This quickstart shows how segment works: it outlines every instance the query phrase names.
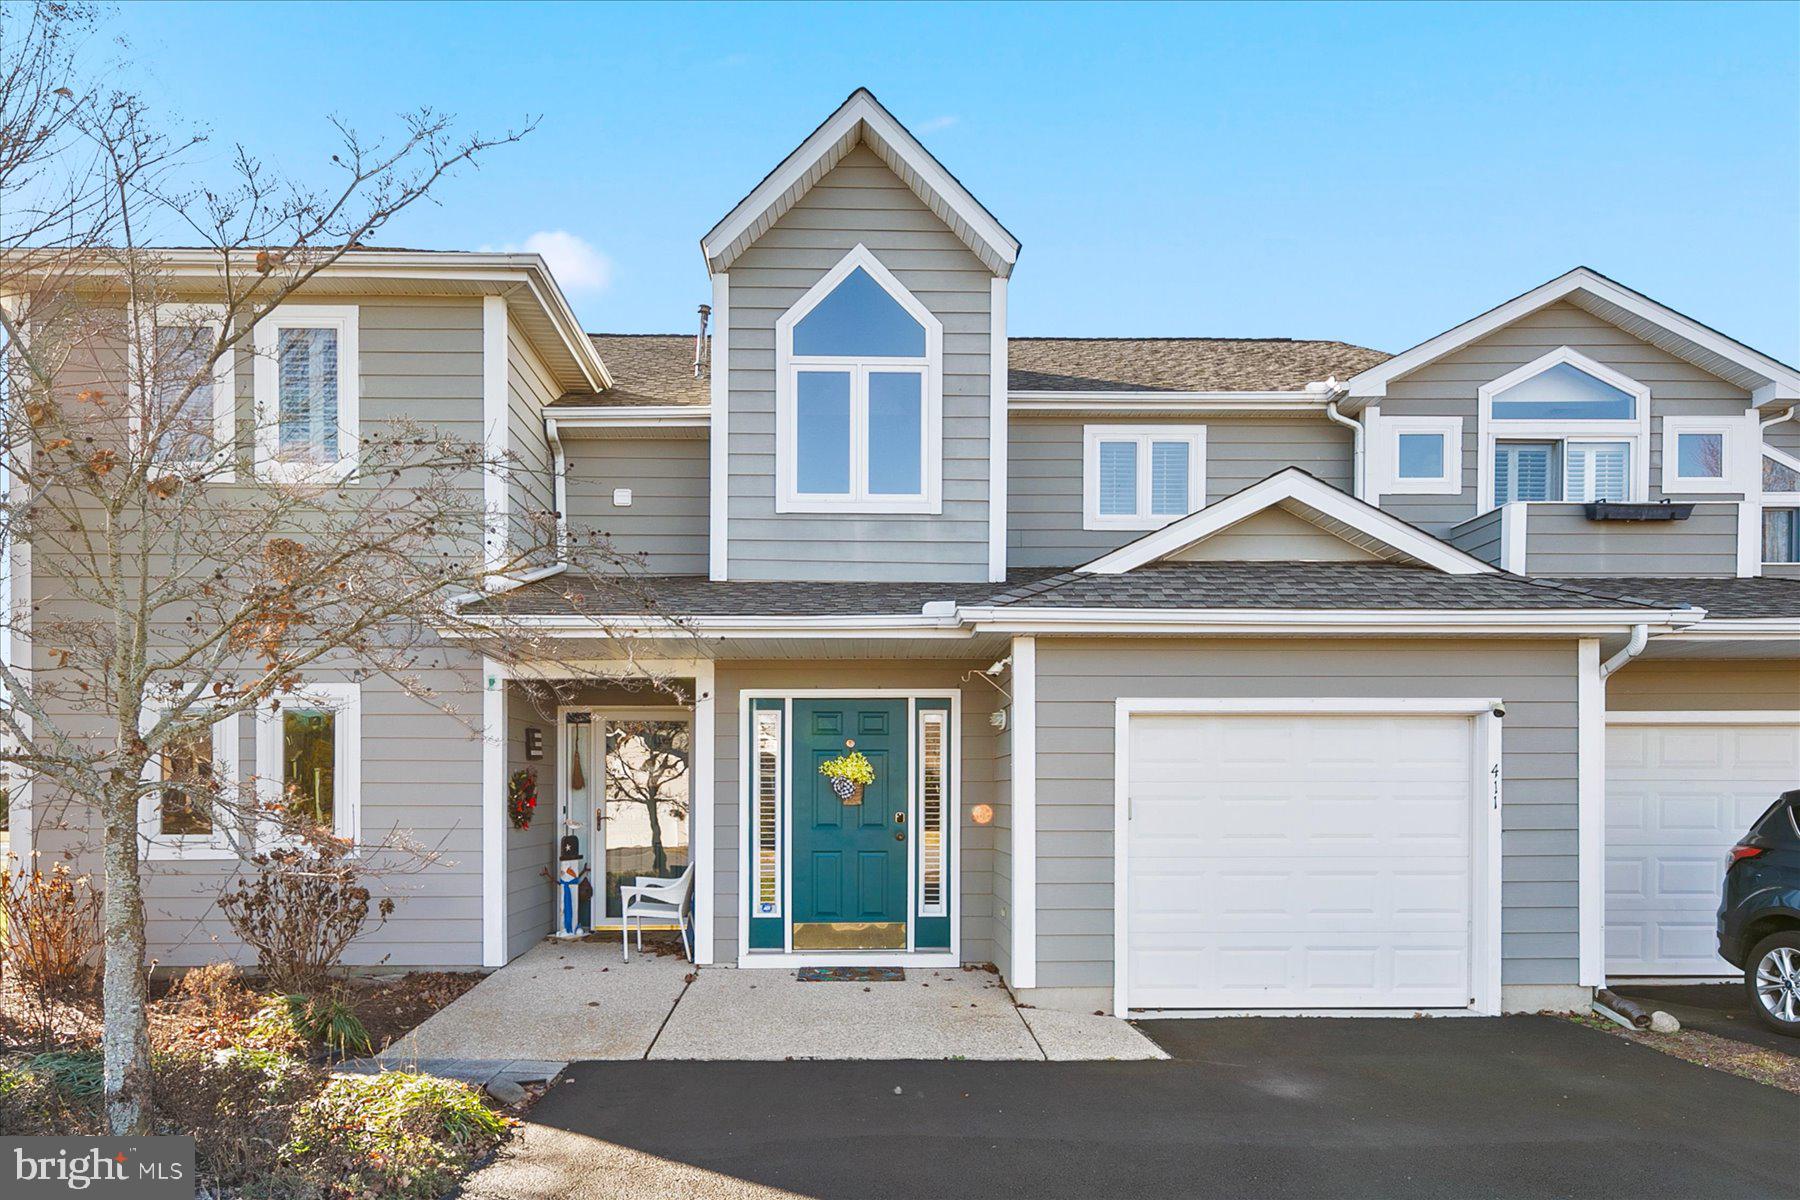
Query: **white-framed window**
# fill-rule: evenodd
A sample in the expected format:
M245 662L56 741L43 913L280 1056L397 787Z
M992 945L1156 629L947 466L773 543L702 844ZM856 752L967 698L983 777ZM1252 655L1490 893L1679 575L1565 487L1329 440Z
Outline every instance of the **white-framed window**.
M346 474L354 464L360 412L359 311L356 306L281 305L259 321L254 332L254 381L257 467L272 477L303 478L317 474Z
M257 714L256 749L256 779L258 806L268 814L284 814L329 829L338 837L355 842L360 834L361 733L361 685L356 683L312 682L261 705ZM275 826L266 821L264 836Z
M1388 467L1388 477L1382 491L1395 494L1457 494L1462 491L1463 423L1461 417L1383 416L1379 420Z
M222 799L228 806L239 780L239 723L236 714L223 717L212 726L164 748L145 768L145 782L163 785L140 795L139 829L148 859L217 859L235 855L228 808L214 802ZM147 732L162 716L160 711L146 708L139 724Z
M1667 416L1662 419L1661 451L1661 489L1669 493L1749 492L1753 486L1744 477L1749 448L1743 444L1745 434L1759 435L1754 424L1755 414L1743 418L1708 416Z
M1762 512L1762 561L1766 564L1800 564L1800 459L1773 447L1765 447L1761 458Z
M153 319L143 321L130 338L132 407L131 434L141 447L152 429L162 431L156 454L169 472L204 472L207 479L222 482L231 481L236 435L235 350L226 348L213 365L209 378L187 391L226 328L224 306L209 304L164 304L156 307Z
M857 245L776 322L777 512L936 513L942 509L942 325L865 246Z
M1642 384L1565 345L1478 388L1480 459L1479 506L1484 510L1507 502L1549 500L1580 502L1645 500L1648 496L1650 391Z
M950 809L948 709L933 708L919 711L918 743L920 756L919 777L919 867L918 916L923 917L943 917L948 915L949 845L948 840Z
M1203 507L1205 494L1205 427L1197 425L1087 425L1084 430L1083 528L1091 530L1155 530Z
M753 809L752 916L757 918L780 917L783 912L782 877L783 849L783 712L775 708L756 708L753 717Z

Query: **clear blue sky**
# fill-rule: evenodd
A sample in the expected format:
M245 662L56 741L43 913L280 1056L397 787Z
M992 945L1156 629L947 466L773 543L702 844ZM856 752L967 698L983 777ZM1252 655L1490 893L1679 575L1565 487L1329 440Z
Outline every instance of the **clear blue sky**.
M1010 298L1013 333L1334 337L1397 351L1577 264L1590 265L1786 361L1800 362L1800 5L1621 6L791 7L151 5L127 5L112 24L133 43L133 70L158 106L211 129L215 162L235 140L296 174L318 173L333 113L366 130L392 128L392 113L429 102L484 130L537 114L542 127L521 146L499 151L389 231L387 242L447 248L523 245L534 235L564 231L604 256L569 290L592 330L688 331L707 287L697 238L857 85L868 85L1024 243Z

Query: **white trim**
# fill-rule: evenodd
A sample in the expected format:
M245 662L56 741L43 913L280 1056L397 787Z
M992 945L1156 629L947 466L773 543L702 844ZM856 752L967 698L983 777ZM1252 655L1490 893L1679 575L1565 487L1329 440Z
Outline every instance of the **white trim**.
M578 405L552 405L545 409L545 418L554 420L571 434L583 431L611 431L623 429L669 430L674 429L706 429L710 427L711 405L670 405L628 405L606 406Z
M1760 500L1748 499L1737 503L1737 553L1736 570L1739 577L1760 577L1763 572L1763 504Z
M1527 565L1529 506L1523 502L1513 502L1500 506L1501 536L1501 569L1516 574L1525 574Z
M273 308L257 323L253 333L255 356L253 366L255 429L255 461L258 472L272 479L292 481L345 476L356 467L360 422L359 308L354 305L313 305L291 304ZM326 328L338 331L337 460L333 463L282 460L279 455L279 331L292 328Z
M1377 406L1371 406L1373 442L1376 448L1375 489L1381 494L1414 495L1460 495L1463 488L1463 418L1455 416L1379 416ZM1402 477L1399 473L1399 440L1403 436L1435 435L1441 440L1443 469L1436 477Z
M213 404L212 439L216 449L206 461L173 460L155 465L159 473L204 469L206 482L233 482L237 455L237 388L234 346L227 346L214 364L211 386ZM191 328L206 327L219 337L225 332L226 318L224 305L195 303L157 304L150 326L150 346L158 348L157 333L163 327ZM135 321L128 348L131 411L129 425L134 443L141 446L143 435L143 418L149 405L140 392L143 331Z
M728 540L730 443L729 406L730 342L730 291L728 274L721 272L712 275L713 332L710 361L709 522L709 578L714 581L727 581L729 566Z
M747 825L747 877L750 885L744 889L740 909L740 926L747 941L752 918L786 920L787 832L787 806L788 740L786 728L785 707L758 709L745 700L745 735L741 768L750 782L750 800ZM763 827L759 810L759 795L764 779L761 767L759 743L763 718L772 719L775 729L772 830L772 878L775 894L769 911L752 913L751 909L760 894L762 879L760 858Z
M1007 278L998 276L990 281L989 378L990 395L988 436L989 506L989 527L988 582L1004 582L1007 572L1007 545L1009 510L1009 444L1010 432L1008 412L1009 347L1007 331Z
M776 321L776 513L935 514L942 513L942 322L906 288L864 244L854 246ZM793 350L794 327L856 270L862 269L923 328L926 353L921 357L797 355ZM842 494L800 493L797 488L797 377L803 370L849 374L849 492ZM920 492L902 495L878 494L868 491L870 435L867 425L868 375L887 371L920 373Z
M1496 442L1548 441L1566 445L1596 442L1627 442L1630 446L1629 501L1640 502L1648 500L1650 471L1651 396L1649 387L1565 345L1557 348L1477 388L1477 512L1484 512L1494 507L1494 459ZM1492 417L1493 400L1502 392L1559 365L1568 365L1634 397L1634 417L1629 420L1536 420ZM1566 451L1553 466L1558 495L1550 499L1566 500Z
M483 967L503 966L508 958L507 873L507 668L499 659L483 657L482 801L481 806Z
M1021 413L1116 412L1178 415L1311 414L1323 415L1334 393L1323 391L1215 391L1211 392L1014 390L1009 393L1009 410Z
M716 674L712 660L695 660L690 673L694 683L690 783L689 858L695 864L695 889L693 905L696 966L714 963L715 945L713 834L715 829ZM740 926L745 937L748 928Z
M1011 648L1012 670L1011 815L1011 977L1010 982L1016 990L1037 987L1037 768L1036 735L1037 660L1035 637L1014 637Z
M739 768L737 774L738 810L737 887L737 967L861 965L936 967L960 965L963 906L961 855L957 848L961 834L962 696L960 690L920 688L775 688L738 691ZM949 817L954 834L947 870L950 935L950 951L916 951L912 947L917 917L915 899L917 834L910 835L907 852L907 948L863 952L795 953L792 947L792 838L784 834L780 841L785 858L781 869L784 951L749 949L750 891L754 877L753 796L750 754L753 700L783 700L784 766L791 777L794 699L902 699L907 701L908 776L907 795L909 822L917 829L916 700L948 700L951 747ZM791 795L783 807L787 820L792 821Z
M1179 551L1258 512L1289 500L1308 506L1420 562L1452 574L1494 573L1497 568L1460 550L1375 507L1350 497L1296 468L1290 467L1076 569L1082 573L1121 574Z
M1578 795L1578 923L1579 985L1596 988L1605 984L1606 725L1606 692L1601 670L1600 640L1586 637L1577 643Z
M950 824L953 795L956 791L952 780L954 763L960 760L959 747L951 735L948 709L918 709L916 697L909 700L915 747L912 772L919 780L912 803L915 834L912 839L914 864L909 864L909 874L916 879L918 894L912 907L917 919L931 919L949 917L952 909L949 893L949 861L953 853L961 848L961 833ZM924 782L927 767L925 730L938 725L941 785L939 824L939 899L935 902L929 901L923 893L926 868L926 800ZM909 921L909 942L914 928Z
M289 706L322 707L334 711L334 835L354 843L361 838L362 710L360 682L306 682L259 705L256 716L256 768L255 787L258 804L269 812L279 810L284 803L283 728L279 712ZM259 830L258 841L264 840L268 832Z
M7 664L19 681L29 687L35 684L32 632L34 606L31 544L13 535L0 538L0 554L6 557L4 576L5 630L0 635ZM36 841L33 817L34 775L14 764L0 774L0 784L10 788L8 843L10 853L28 862ZM0 496L22 511L29 498L29 486L12 474L9 463L0 459L0 481L5 481ZM14 720L28 738L34 733L34 721L27 712L15 711ZM0 370L7 369L6 354L0 354ZM12 304L12 298L0 296L0 303ZM0 391L9 405L12 396ZM28 443L23 453L29 454Z
M912 177L904 180L916 191L923 190L929 207L932 196L938 198L956 219L946 224L999 274L1007 274L1018 255L1019 243L864 87L858 89L701 239L701 248L712 271L725 271L748 244L733 250L734 244L755 230L764 229L797 201L824 174L814 170L822 161L840 156L840 143L850 139L868 140L871 134L908 168Z
M500 296L484 296L483 301L483 331L482 354L483 384L483 420L486 443L485 458L490 460L484 471L484 500L487 513L487 557L490 570L499 570L506 562L510 537L510 491L503 464L508 463L510 444L508 389L508 317L505 299ZM490 585L500 582L497 578L491 578Z
M1119 697L1115 702L1114 740L1113 913L1113 1015L1129 1018L1129 908L1130 722L1141 715L1415 715L1460 716L1472 718L1471 786L1474 802L1485 815L1471 820L1471 1005L1464 1009L1424 1010L1497 1016L1501 1009L1501 819L1502 797L1501 721L1494 711L1503 704L1498 698L1395 699L1307 697L1281 698L1183 698ZM1376 1014L1365 1010L1330 1010L1334 1016L1349 1013Z
M237 856L224 811L214 810L212 832L204 835L175 835L162 833L160 829L160 795L155 791L146 791L139 798L139 827L143 856L150 860L190 860L227 859ZM222 718L211 726L210 738L215 780L227 794L241 784L240 726L237 713ZM147 707L140 712L139 732L147 732L163 717L165 709ZM154 756L145 765L143 776L144 782L162 782L160 756Z
M1800 372L1710 329L1677 312L1585 268L1576 268L1351 378L1347 385L1352 402L1386 396L1388 384L1518 319L1580 291L1625 310L1639 318L1659 326L1702 351L1727 361L1768 382L1754 390L1753 400L1758 408L1800 396Z
M1205 502L1206 450L1206 426L1190 424L1136 425L1087 424L1083 430L1083 530L1158 530L1201 509ZM1129 515L1106 515L1099 512L1100 489L1099 472L1100 445L1109 442L1130 442L1136 446L1135 499L1136 511ZM1159 515L1151 514L1152 490L1152 445L1157 442L1182 444L1188 447L1188 493L1184 513Z
M1617 710L1606 713L1606 723L1612 725L1691 725L1714 724L1743 725L1775 725L1800 724L1800 709L1794 710Z
M1759 435L1754 412L1733 416L1668 415L1661 418L1661 458L1660 489L1670 495L1734 493L1752 497L1760 490L1760 461L1754 450ZM1679 440L1682 435L1718 435L1721 447L1721 468L1718 477L1689 477L1680 474ZM1754 467L1758 478L1751 479L1748 473Z

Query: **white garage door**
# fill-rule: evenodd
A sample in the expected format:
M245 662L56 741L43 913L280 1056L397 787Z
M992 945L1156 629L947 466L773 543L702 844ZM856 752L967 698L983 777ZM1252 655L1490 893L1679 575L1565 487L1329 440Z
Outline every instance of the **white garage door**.
M1126 1008L1293 1009L1297 1008L1466 1008L1472 1004L1473 724L1469 717L1229 715L1134 716L1129 729Z
M1717 955L1715 930L1725 854L1781 791L1800 786L1800 724L1644 724L1609 725L1607 763L1606 955L1608 976L1730 976L1735 970Z

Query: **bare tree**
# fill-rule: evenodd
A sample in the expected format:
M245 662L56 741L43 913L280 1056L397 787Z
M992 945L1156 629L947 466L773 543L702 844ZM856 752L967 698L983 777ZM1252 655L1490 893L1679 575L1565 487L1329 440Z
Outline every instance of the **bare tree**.
M192 138L164 135L136 96L82 86L76 47L94 16L79 6L0 7L0 326L7 400L0 421L0 463L7 475L0 539L30 551L32 600L0 614L0 632L29 631L31 661L0 664L0 762L64 804L71 827L95 829L104 866L104 1056L107 1117L115 1133L143 1133L149 1090L140 806L149 798L178 829L217 829L248 851L275 831L321 814L261 788L241 789L209 770L211 729L221 721L281 704L309 672L386 678L413 695L444 705L432 669L470 661L455 635L480 635L489 654L535 656L530 629L508 619L507 591L525 572L562 560L576 577L630 570L603 538L569 538L552 512L517 514L506 529L484 504L483 479L515 477L519 463L418 419L364 420L353 444L329 403L340 367L335 341L301 337L258 348L251 334L260 319L338 265L451 174L525 135L531 123L495 136L456 135L448 118L426 109L403 117L397 136L370 141L340 121L334 185L317 191L276 175L241 147L231 156L232 187L187 184ZM230 367L260 355L275 359L280 411L246 415ZM619 602L650 614L655 598L620 581ZM177 252L148 244L173 229L202 248Z
M689 792L687 779L691 754L691 727L685 722L652 719L608 721L605 751L607 798L642 805L648 818L652 875L667 876L669 869L668 854L663 838L662 819L665 815L680 820L687 817ZM620 881L608 879L609 893Z

